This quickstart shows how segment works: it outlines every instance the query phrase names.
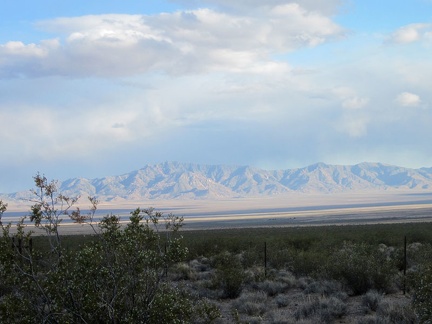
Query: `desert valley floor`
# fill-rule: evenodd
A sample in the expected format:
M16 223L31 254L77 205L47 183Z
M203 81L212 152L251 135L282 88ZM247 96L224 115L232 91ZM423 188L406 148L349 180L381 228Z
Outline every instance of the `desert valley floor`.
M184 217L184 230L250 227L269 227L358 224L377 223L427 221L432 220L432 193L418 192L376 192L372 193L354 193L316 195L310 194L295 194L272 197L241 198L225 200L151 200L135 202L118 201L114 202L104 202L99 204L95 219L110 213L121 216L122 221L127 221L130 211L138 207L143 208L153 207L165 213L170 213ZM26 214L30 205L25 203L11 203L8 213L4 215L6 221L13 221ZM75 224L66 221L61 225L63 234L85 233L92 230L88 226ZM80 207L83 211L88 206L83 202Z

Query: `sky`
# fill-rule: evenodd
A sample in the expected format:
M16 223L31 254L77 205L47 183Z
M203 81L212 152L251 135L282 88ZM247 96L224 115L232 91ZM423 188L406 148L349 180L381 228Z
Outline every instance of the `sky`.
M413 168L432 167L432 39L432 0L329 0L325 1L307 0L159 0L64 0L3 0L0 15L0 192L7 193L32 188L32 176L39 172L51 179L65 180L76 177L96 178L127 173L147 165L168 161L207 164L246 165L268 169L286 169L306 166L318 162L333 164L355 164L363 162L379 162Z

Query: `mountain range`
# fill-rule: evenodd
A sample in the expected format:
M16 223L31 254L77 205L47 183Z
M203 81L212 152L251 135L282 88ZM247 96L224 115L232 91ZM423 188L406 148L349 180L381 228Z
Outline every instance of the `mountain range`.
M394 190L428 191L432 190L432 168L413 169L379 163L362 163L354 165L331 165L320 163L301 168L282 170L265 170L247 166L203 165L172 162L167 162L159 164L146 166L141 169L121 175L94 179L76 178L58 182L61 193L71 196L95 196L101 201L159 199L210 199L244 197L281 195L292 192L313 193L333 193L349 191ZM29 195L29 190L8 195L9 199L26 199Z

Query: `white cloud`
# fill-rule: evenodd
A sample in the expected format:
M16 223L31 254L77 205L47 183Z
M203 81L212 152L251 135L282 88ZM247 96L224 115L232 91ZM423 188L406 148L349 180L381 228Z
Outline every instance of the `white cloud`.
M268 0L264 1L260 0L238 0L234 1L230 0L171 0L174 2L178 2L184 4L194 5L195 6L210 5L218 7L228 11L233 10L237 12L261 12L277 6L288 4L299 4L308 11L318 12L324 15L331 15L337 12L344 0L328 0L324 1L308 0Z
M337 97L341 102L342 107L348 109L360 109L367 105L369 103L369 99L365 97L361 97L357 95L356 91L348 87L338 87L332 90L332 91Z
M272 59L271 55L277 53L286 53L304 47L313 47L342 35L343 29L326 16L317 12L312 12L296 4L286 4L269 8L258 16L243 14L231 14L209 9L200 9L155 15L151 16L114 14L85 16L72 18L59 18L38 23L38 27L57 34L58 39L43 41L39 44L24 44L20 42L11 42L0 46L0 78L12 75L42 76L47 75L83 76L122 76L142 74L151 71L161 71L174 74L203 73L211 71L226 72L236 71L258 73L269 71L281 63Z
M342 106L345 108L350 109L359 109L364 107L369 101L369 99L365 98L356 97L352 97L347 99L342 102Z
M432 31L432 24L428 23L416 23L414 24L410 24L402 27L397 30L390 35L389 41L395 43L401 44L405 44L415 42L424 39L430 39Z
M403 92L398 95L395 100L399 105L407 107L416 107L420 105L421 104L421 100L419 96L413 93L407 92Z
M428 110L396 108L400 106L423 107L432 100L429 89L432 82L432 65L428 51L419 52L415 46L396 47L379 45L368 36L353 35L350 42L330 42L344 35L344 30L331 20L337 1L304 0L300 2L277 0L208 0L199 4L215 4L207 8L153 15L103 15L53 19L39 23L38 27L54 34L55 39L27 44L17 41L0 45L0 136L3 145L0 169L7 170L20 162L33 172L48 159L66 174L78 164L88 166L91 160L100 176L141 167L149 161L177 160L188 162L253 164L257 161L287 161L295 155L297 165L311 163L342 154L354 162L370 159L390 161L397 150L402 157L410 150L427 157L432 116ZM411 26L412 31L394 38L400 42L427 39L428 28ZM398 147L387 150L378 157L374 152L383 152L384 147ZM411 91L397 95L403 88ZM314 46L329 41L327 46Z

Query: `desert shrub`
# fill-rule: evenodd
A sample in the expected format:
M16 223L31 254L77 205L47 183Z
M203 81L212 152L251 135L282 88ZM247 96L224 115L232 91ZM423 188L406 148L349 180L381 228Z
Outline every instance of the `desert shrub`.
M288 306L290 304L290 300L291 300L290 296L284 294L280 294L275 297L275 301L278 308L282 308Z
M211 268L210 264L210 260L204 257L199 257L201 258L194 259L190 261L190 267L194 269L197 272L202 272L209 271Z
M289 265L288 269L292 272L297 276L311 276L315 275L317 271L326 261L326 257L324 251L311 250L305 251L307 250L295 250L290 257Z
M244 283L247 284L253 284L255 283L264 281L266 278L266 273L264 267L260 266L252 266L252 267L245 270L244 275L245 273Z
M223 252L215 256L214 261L215 273L213 281L215 287L222 289L223 293L222 298L237 298L240 294L242 290L244 282L245 277L245 273L242 266L238 256L232 254L228 252Z
M277 269L285 269L289 268L292 264L292 257L295 253L293 249L282 248L274 251L272 249L269 255L269 264L273 267Z
M390 324L386 318L382 318L378 316L374 315L366 315L361 318L356 320L356 324Z
M331 297L327 299L324 299L321 303L321 308L320 317L321 321L328 323L329 322L335 319L340 318L346 314L346 311L347 307L346 303L335 297Z
M415 276L415 280L413 280L414 286L414 297L413 302L414 308L421 322L426 323L432 323L432 264L425 264L419 271Z
M216 322L217 320L221 318L221 312L219 308L216 304L205 298L199 301L196 310L196 315L194 321L194 323L200 324L198 323L208 324Z
M308 294L315 293L325 296L329 296L334 294L343 290L342 287L341 283L336 281L330 280L315 280L307 284L307 285L304 290L304 293Z
M316 318L323 322L327 323L332 321L337 318L340 318L346 314L347 304L334 296L329 298L325 298L315 299L307 302L299 306L299 308L295 311L294 316L296 320L311 318Z
M382 301L378 307L377 311L377 315L381 320L385 320L389 323L407 324L411 324L418 323L418 319L411 306L409 305L402 305L396 302L388 301ZM421 323L427 323L429 322L421 319L420 320Z
M192 298L179 289L173 288L168 285L162 285L161 288L156 295L153 301L152 307L150 308L148 316L145 320L150 323L190 323L196 314L196 305L194 305ZM123 318L120 322L129 322L129 323L142 321L142 317L133 316Z
M366 293L369 289L375 289L379 291L387 292L392 289L394 279L397 273L397 269L393 261L387 258L386 255L377 249L365 244L361 244L345 243L343 247L335 251L330 257L323 270L324 276L335 280L340 280L351 290L353 294L358 295Z
M268 320L268 323L277 324L298 324L303 322L301 321L296 321L293 317L290 310L285 308L277 308L279 309L274 309L268 312L267 316L266 316Z
M282 282L288 286L290 288L295 286L296 284L297 279L295 277L290 271L284 270L280 270L276 273L275 278L276 281Z
M233 306L238 312L242 314L246 314L250 316L258 316L263 315L266 311L267 307L266 306L267 297L265 293L260 291L255 292L250 292L242 293L240 297L233 302Z
M174 280L194 280L197 278L197 274L192 267L188 264L184 262L179 262L173 266L170 272L170 278Z
M426 244L416 243L412 243L408 245L407 250L407 257L408 269L416 270L417 269L423 265L430 262L430 257L432 254L432 245L427 243Z
M372 311L376 311L378 308L382 300L382 294L374 290L370 290L366 294L362 296L362 306L363 306L368 310Z
M287 286L287 285L281 282L266 280L264 282L258 283L256 288L266 293L269 297L273 297L277 295L286 291L288 287Z
M70 213L76 200L64 196L57 192L56 182L48 182L45 177L38 175L34 178L36 186L34 204L31 208L30 221L46 234L38 241L45 242L44 249L30 249L31 231L25 233L23 219L18 223L16 234L11 234L9 225L1 224L2 204L0 202L0 224L3 234L0 238L0 273L2 277L2 284L8 287L0 299L0 322L5 323L142 323L191 323L197 315L197 303L183 290L173 287L164 280L167 267L184 259L188 250L181 244L181 237L176 234L182 223L182 219L171 215L164 215L151 209L133 211L127 224L122 229L119 217L109 214L98 224L92 222L92 214L83 217L78 209ZM90 221L95 233L94 237L83 245L76 246L72 249L65 248L64 243L65 237L59 236L59 228L62 218L68 215L76 222L85 222ZM10 243L22 239L23 245L16 247ZM97 201L91 197L92 211L96 209ZM160 225L164 226L163 234L159 232Z
M241 262L244 268L249 268L257 266L261 266L264 265L264 251L262 247L261 249L257 246L251 246L241 252L240 257Z

